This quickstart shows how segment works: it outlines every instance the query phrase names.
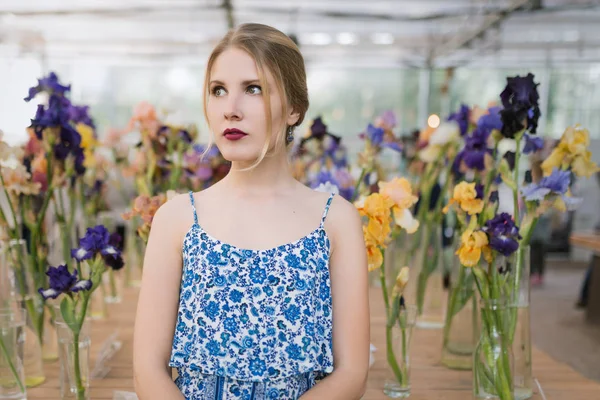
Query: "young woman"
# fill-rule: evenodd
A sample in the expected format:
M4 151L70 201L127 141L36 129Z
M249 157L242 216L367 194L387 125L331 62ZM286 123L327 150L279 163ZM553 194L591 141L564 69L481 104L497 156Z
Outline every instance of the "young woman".
M216 146L232 166L230 174L209 189L176 197L161 207L154 218L146 253L134 335L134 371L136 390L140 399L266 399L339 400L360 399L365 389L370 350L367 262L360 218L354 206L340 197L312 190L294 179L288 166L287 147L293 140L293 128L302 122L309 105L304 61L296 45L285 35L272 27L247 23L228 33L210 55L206 70L204 111ZM173 383L170 367L176 368L178 376Z

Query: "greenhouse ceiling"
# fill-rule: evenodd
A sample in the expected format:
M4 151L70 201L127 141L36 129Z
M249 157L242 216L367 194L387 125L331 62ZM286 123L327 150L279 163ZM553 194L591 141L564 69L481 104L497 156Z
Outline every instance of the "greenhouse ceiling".
M484 66L508 66L600 62L600 0L278 0L1 0L0 5L0 58L38 56L44 58L89 59L112 63L157 63L176 60L185 63L203 63L212 46L232 26L247 22L257 22L272 25L296 38L308 62L339 65L434 67L473 65Z

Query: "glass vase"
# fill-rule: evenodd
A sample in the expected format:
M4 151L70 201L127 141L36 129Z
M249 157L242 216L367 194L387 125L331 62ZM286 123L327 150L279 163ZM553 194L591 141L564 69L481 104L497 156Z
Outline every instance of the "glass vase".
M420 236L411 240L412 244L409 246L411 258L410 265L410 280L406 290L407 303L416 304L418 313L416 326L425 329L441 329L444 325L447 295L443 285L443 273L444 265L443 258L441 225L435 226L434 221L427 221L421 229Z
M89 334L90 323L88 320L84 321L82 328L77 338L67 324L61 318L56 322L57 328L59 347L60 373L59 375L61 399L69 399L86 400L90 399L89 390L90 373L89 366L90 348L91 340Z
M58 339L56 323L56 319L54 313L55 308L47 304L44 306L43 321L43 333L42 354L42 358L45 363L51 363L57 361L59 357L58 354Z
M390 398L404 398L409 397L411 392L410 375L410 348L413 329L415 325L417 316L417 307L413 305L401 305L398 314L391 325L389 317L386 326L386 351L387 367L383 390L384 394Z
M43 365L42 353L43 335L43 318L44 306L41 298L35 289L35 285L31 268L31 264L25 240L11 240L8 245L6 255L9 277L11 283L13 296L18 306L26 314L26 322L23 328L24 340L22 359L24 365L25 377L27 387L34 387L40 385L46 380Z
M25 337L23 327L25 326L26 316L24 312L9 307L0 310L0 399L22 400L26 400L26 387L22 356Z
M454 264L451 272L448 304L443 332L442 356L441 361L443 365L451 369L464 370L472 370L473 352L479 336L478 327L478 313L477 298L473 271L469 268L465 268L458 262L458 258L454 258Z
M512 348L508 336L508 321L510 310L506 300L488 300L480 301L481 323L480 337L473 356L473 394L476 399L495 400L514 400L513 369L513 357Z
M125 285L128 287L140 287L141 283L143 263L144 259L145 245L143 241L137 233L137 226L138 222L133 217L126 226L126 232L124 245L126 256L124 269L125 277Z
M511 308L511 315L509 329L509 337L511 341L514 360L514 383L515 399L520 400L530 399L533 395L533 387L531 343L530 310L530 246L524 246L518 249L514 256L509 258L506 268L511 275L513 286Z

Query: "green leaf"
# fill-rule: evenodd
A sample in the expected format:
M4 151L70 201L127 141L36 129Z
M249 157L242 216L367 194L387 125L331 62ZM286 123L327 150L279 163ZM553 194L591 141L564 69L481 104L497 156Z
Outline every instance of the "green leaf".
M61 314L65 322L70 328L74 332L78 332L79 328L75 314L75 305L73 300L69 296L65 296L61 302L60 306Z

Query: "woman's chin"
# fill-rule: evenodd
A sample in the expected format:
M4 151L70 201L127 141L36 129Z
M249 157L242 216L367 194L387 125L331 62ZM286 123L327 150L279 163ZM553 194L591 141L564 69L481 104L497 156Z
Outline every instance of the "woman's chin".
M252 149L229 149L225 148L220 151L224 159L232 163L237 163L242 165L246 164L250 165L255 162L259 158L260 154L258 151L252 151Z

